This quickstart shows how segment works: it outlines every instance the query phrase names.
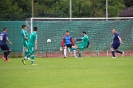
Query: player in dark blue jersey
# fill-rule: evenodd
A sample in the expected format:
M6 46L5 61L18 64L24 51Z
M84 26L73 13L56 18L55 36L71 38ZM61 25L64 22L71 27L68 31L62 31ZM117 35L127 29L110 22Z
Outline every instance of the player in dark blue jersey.
M122 45L123 43L119 35L116 30L117 29L113 29L112 32L114 35L113 42L111 44L111 48L112 58L117 58L115 56L115 52L118 53L122 54L123 57L124 53L124 52L117 50L121 43Z
M74 42L71 35L70 35L69 31L66 31L65 35L62 39L62 47L64 47L64 58L68 57L66 56L67 52L67 48L70 50L72 50L74 54L74 57L77 58L76 53L76 48L72 48L73 45L74 47ZM70 52L70 51L69 50L69 52Z
M7 41L11 44L12 44L8 38L7 29L8 28L3 28L3 32L1 32L0 37L0 47L4 52L4 56L2 57L4 61L8 62L9 60L8 59L8 55L9 55L11 51L9 47L6 42Z

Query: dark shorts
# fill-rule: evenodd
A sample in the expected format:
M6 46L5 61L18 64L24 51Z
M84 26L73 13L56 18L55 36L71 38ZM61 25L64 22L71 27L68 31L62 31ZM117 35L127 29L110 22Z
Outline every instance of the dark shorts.
M117 48L121 45L118 43L113 43L111 47L114 49L119 49Z
M9 46L6 44L2 44L4 45L0 45L0 48L3 50L10 50Z
M68 48L72 48L72 44L66 44L68 45L64 45L64 48L66 46Z

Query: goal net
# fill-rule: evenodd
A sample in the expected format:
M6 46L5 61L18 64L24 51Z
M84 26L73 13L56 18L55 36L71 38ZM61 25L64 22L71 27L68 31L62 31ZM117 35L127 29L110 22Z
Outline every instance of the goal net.
M124 45L121 45L119 49L125 51L129 52L130 51L133 49L132 47L132 43L133 39L132 38L133 22L133 18L131 17L122 17L120 18L107 18L109 19L103 18L31 18L26 20L26 24L28 28L28 33L32 32L33 27L36 26L38 27L38 51L44 54L49 53L60 53L59 48L61 45L62 38L67 30L69 30L73 38L78 38L82 37L81 33L83 32L81 31L86 31L90 39L90 44L89 48L84 51L86 53L96 53L98 56L99 52L104 52L108 57L108 53L110 50L110 45L112 41L113 38L112 29L117 29L117 30L121 37L124 43ZM47 39L51 39L53 41L50 43L46 43ZM76 44L78 44L81 42L77 42L75 41Z

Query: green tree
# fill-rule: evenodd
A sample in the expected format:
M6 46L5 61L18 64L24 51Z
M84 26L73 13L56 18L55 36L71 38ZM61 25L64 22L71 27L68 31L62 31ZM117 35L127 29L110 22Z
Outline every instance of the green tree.
M121 14L120 13L125 6L124 1L125 0L109 0L109 8L108 6L109 12L109 17L117 17Z
M24 20L31 17L31 0L1 0L0 5L0 20ZM69 17L69 0L34 0L34 12L36 17ZM106 1L104 0L72 0L72 9L73 17L105 17L106 9ZM127 6L132 6L133 4L133 0L108 0L109 2L109 6L108 10L109 12L109 17L116 17L120 15L121 10Z
M62 8L61 10L62 3L63 5L62 0L35 0L34 9L36 16L41 14L37 14L40 12L44 14L41 15L49 16L48 17L52 15L53 14L63 12ZM60 17L60 16L61 15L57 16ZM48 14L50 15L45 15Z
M1 0L0 5L0 12L1 16L0 19L5 20L14 20L14 18L17 19L18 17L13 14L19 15L22 11L22 9L18 7L18 3L13 1L14 0Z

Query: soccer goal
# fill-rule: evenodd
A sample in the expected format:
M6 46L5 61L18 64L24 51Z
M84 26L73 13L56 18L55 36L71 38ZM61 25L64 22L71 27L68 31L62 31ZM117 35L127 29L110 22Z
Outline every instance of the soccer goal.
M38 31L38 51L42 53L43 53L42 56L45 56L43 54L51 53L54 55L53 53L61 53L59 50L60 45L61 47L61 42L62 38L64 35L66 30L69 30L73 38L82 37L81 33L83 32L81 31L86 31L90 39L90 44L89 48L84 51L83 53L88 56L100 56L104 55L105 56L109 56L110 49L110 45L112 41L113 37L113 35L111 31L112 29L116 29L120 35L124 43L119 49L129 52L133 50L132 44L133 38L133 17L119 17L115 18L75 18L31 18L26 20L26 24L28 28L28 31L29 33L33 31L34 30L32 30L34 26L37 26L39 30ZM46 43L47 39L51 39L53 41L50 43ZM81 43L75 41L76 44Z

